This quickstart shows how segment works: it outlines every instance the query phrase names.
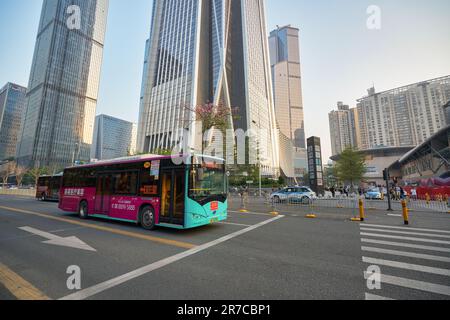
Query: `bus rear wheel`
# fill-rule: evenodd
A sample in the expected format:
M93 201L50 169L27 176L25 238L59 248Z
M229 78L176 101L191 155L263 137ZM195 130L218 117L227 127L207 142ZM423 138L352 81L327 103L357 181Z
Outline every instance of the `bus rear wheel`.
M88 205L86 201L82 201L80 204L79 208L79 212L78 213L80 218L84 220L88 218Z
M149 206L146 206L141 209L140 216L140 223L142 227L146 230L153 230L155 227L155 216L153 208Z

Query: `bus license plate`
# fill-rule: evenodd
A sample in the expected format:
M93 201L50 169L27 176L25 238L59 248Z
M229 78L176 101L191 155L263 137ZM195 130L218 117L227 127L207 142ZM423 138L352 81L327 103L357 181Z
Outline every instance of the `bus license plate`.
M211 202L211 211L217 211L219 208L219 204L216 200L215 202Z

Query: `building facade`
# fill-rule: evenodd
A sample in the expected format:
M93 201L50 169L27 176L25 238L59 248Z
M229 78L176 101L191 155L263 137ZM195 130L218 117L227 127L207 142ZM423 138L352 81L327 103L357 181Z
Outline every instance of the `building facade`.
M202 147L202 131L196 123L196 106L210 103L235 108L238 114L229 117L230 128L234 130L241 129L246 132L261 129L267 131L267 148L263 148L266 154L260 156L264 173L273 173L279 168L278 139L273 102L264 2L260 0L181 0L177 1L154 0L152 26L148 49L146 77L143 81L145 88L139 122L139 150L145 152L150 152L157 149L172 149L181 143L187 151L199 151Z
M369 90L369 95L357 101L358 114L360 142L360 149L365 150L380 147L393 147L416 146L421 144L437 132L445 127L446 121L443 107L450 99L450 76L438 78L378 93L373 88Z
M21 131L22 121L22 117L25 106L27 88L11 83L7 83L4 87L0 89L0 161L11 158L15 158L18 139L18 137Z
M302 83L300 57L299 36L299 29L290 26L286 26L272 31L269 38L269 42L271 66L273 86L274 104L277 123L282 134L286 137L291 140L294 148L294 175L290 177L303 178L307 171L306 144L304 113L302 90ZM290 153L282 153L280 148L280 158L285 157L289 161L281 161L282 164L293 160L288 158ZM287 169L281 167L286 175Z
M103 54L103 46L106 28L108 0L44 0L29 83L23 129L17 152L19 162L31 166L40 166L63 167L71 164L75 161L89 161L92 141Z
M95 118L94 137L91 150L91 159L100 160L109 160L134 155L136 152L136 137L137 133L136 128L136 124L106 115L100 115Z
M332 145L332 152L333 156L342 153L347 147L358 148L359 146L359 125L357 109L353 108L351 109L348 105L344 105L342 102L338 102L338 110L335 110L329 113L329 117L330 133Z

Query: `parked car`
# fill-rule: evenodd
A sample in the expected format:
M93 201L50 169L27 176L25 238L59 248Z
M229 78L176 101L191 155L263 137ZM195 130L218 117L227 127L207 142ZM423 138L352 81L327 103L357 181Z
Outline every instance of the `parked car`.
M368 191L367 191L365 195L365 198L368 200L382 200L382 194L379 189L372 189Z
M289 187L277 192L272 193L271 200L279 203L282 202L300 203L305 204L309 204L312 200L317 199L317 194L308 187Z

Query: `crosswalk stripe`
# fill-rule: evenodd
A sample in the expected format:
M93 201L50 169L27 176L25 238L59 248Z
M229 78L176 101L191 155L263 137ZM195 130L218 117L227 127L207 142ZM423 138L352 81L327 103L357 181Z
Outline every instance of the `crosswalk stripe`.
M407 243L395 242L386 241L371 239L362 238L361 240L363 243L367 243L381 245L410 248L417 249L433 251L450 253L450 248L438 247L432 246L428 246L412 244Z
M442 235L425 233L409 232L405 231L389 230L378 229L368 228L361 228L362 231L381 232L399 234L408 235L412 235L429 237L442 238L446 238L450 239L450 236L448 235Z
M374 227L378 228L395 229L404 230L417 231L430 232L439 233L450 234L450 231L440 230L432 229L412 228L408 227L388 226L384 225L368 224L361 224L361 227Z
M389 235L384 234L366 233L361 233L361 236L372 237L384 238L393 239L403 240L420 242L431 243L441 244L450 245L450 241L445 241L426 239L418 238Z
M406 288L427 292L443 295L450 296L450 287L448 286L436 284L420 281L403 278L386 275L382 274L381 277L381 282L383 283ZM367 273L366 276L369 277L373 274Z
M384 254L399 256L415 258L419 259L436 261L445 262L450 262L450 257L434 256L436 255L420 254L416 253L385 249L369 247L362 247L362 251Z
M412 264L386 260L366 257L363 257L363 262L369 264L386 266L400 269L404 269L412 271L416 271L433 274L446 276L450 276L450 270L419 265Z
M379 296L380 295L375 295L367 293L365 295L365 299L368 301L373 301L390 300L395 300L390 298Z

